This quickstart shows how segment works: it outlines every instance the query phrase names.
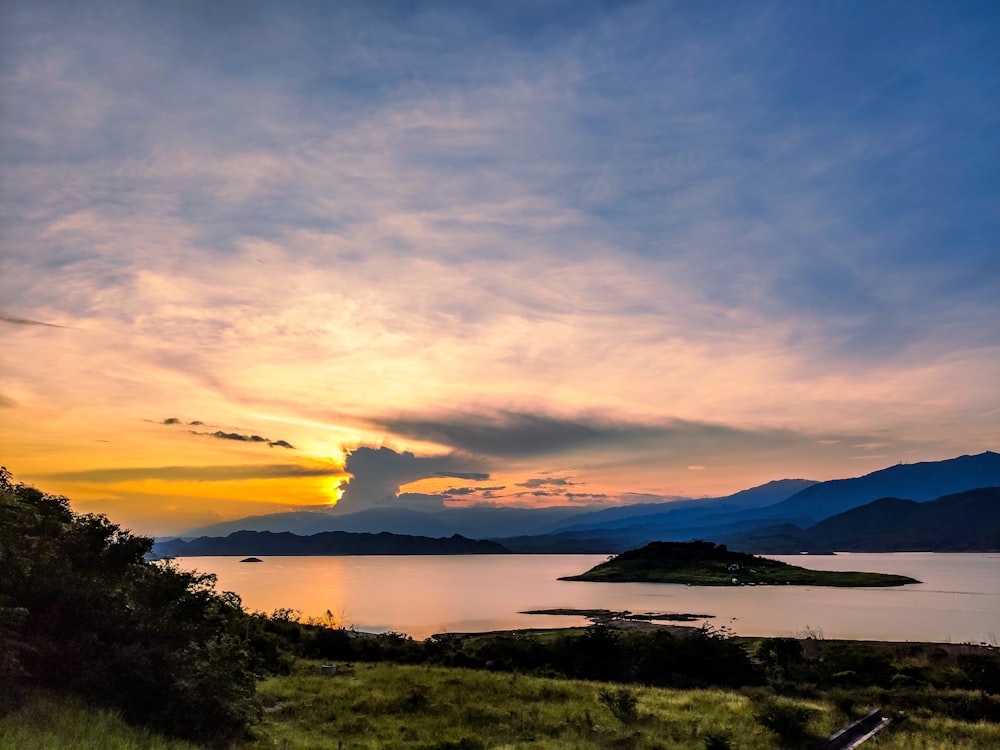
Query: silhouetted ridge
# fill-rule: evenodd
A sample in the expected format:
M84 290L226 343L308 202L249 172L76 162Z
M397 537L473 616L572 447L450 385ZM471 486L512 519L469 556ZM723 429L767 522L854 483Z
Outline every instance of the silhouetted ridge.
M202 537L188 541L176 539L157 542L154 551L160 555L177 557L196 556L231 556L260 555L264 556L385 555L460 554L502 554L509 551L497 542L469 539L457 534L444 538L436 538L393 534L388 532L375 533L327 532L305 536L296 535L289 532L239 531L224 537Z

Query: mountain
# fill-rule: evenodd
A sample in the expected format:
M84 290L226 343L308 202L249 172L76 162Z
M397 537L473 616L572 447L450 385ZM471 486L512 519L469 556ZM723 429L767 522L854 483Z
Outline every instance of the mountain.
M724 538L725 544L765 554L829 551L880 552L911 551L963 552L982 551L1000 551L1000 487L987 487L954 494L924 502L886 497L836 515L804 530L790 525L761 529Z
M552 533L604 529L654 526L678 526L687 525L722 514L772 505L788 498L818 482L802 479L782 479L722 497L698 499L681 499L668 502L639 504L609 508L583 514L552 530Z
M397 534L442 537L458 534L472 538L491 538L525 534L543 533L552 527L587 512L584 508L562 506L543 508L514 508L499 506L474 505L462 508L449 508L436 511L418 511L406 508L392 507L373 508L351 513L336 514L330 511L300 511L253 516L197 528L180 535L184 538L204 536L223 536L241 530L288 532L304 535L334 531L345 531L357 533L377 533L385 531Z
M799 479L782 479L719 498L677 500L659 503L641 503L597 510L573 507L555 507L532 509L477 505L426 512L391 506L337 515L335 511L303 511L251 517L197 529L183 536L224 536L238 530L283 531L304 535L336 531L363 533L385 532L441 538L456 535L497 540L514 551L529 553L561 552L616 553L654 541L725 540L754 532L760 544L768 537L767 548L782 546L799 551L807 541L818 551L817 540L802 536L803 530L838 514L882 498L894 497L919 503L977 488L1000 486L1000 454L987 452L940 461L897 465L859 477L821 482Z
M804 489L786 500L770 506L758 513L757 517L779 519L803 526L814 524L826 518L884 497L893 497L922 502L976 488L1000 486L1000 453L986 452L981 454L940 461L897 465L856 478L827 481Z
M285 532L275 533L267 531L239 531L224 537L201 537L191 540L176 539L157 541L152 552L163 557L215 556L381 555L433 555L502 554L508 551L500 544L488 541L476 541L457 535L445 538L399 535L383 532L378 534L356 533L335 531L303 536Z

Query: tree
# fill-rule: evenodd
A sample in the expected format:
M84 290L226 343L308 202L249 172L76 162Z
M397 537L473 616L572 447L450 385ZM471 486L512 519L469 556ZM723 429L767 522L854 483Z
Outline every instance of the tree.
M175 735L207 742L227 742L244 734L260 712L254 688L264 666L252 639L261 637L260 624L244 612L237 595L215 592L215 577L180 570L173 565L146 560L154 540L125 531L102 515L74 513L65 497L50 495L16 481L5 467L0 470L0 655L0 700L10 705L30 686L75 694L90 702L119 710L127 720L156 727Z

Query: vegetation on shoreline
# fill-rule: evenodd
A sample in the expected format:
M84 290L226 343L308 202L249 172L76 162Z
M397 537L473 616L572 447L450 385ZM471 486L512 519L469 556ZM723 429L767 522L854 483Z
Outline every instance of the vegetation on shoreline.
M809 570L778 561L729 550L725 546L702 541L688 542L655 542L610 558L580 575L565 577L561 580L616 582L644 582L669 583L708 586L751 585L798 585L844 587L881 587L896 586L920 582L907 576L877 573Z
M152 541L122 530L102 516L76 515L65 500L16 483L5 469L0 474L0 750L65 746L88 748L122 747L181 750L190 746L157 733L210 745L252 750L290 741L289 747L399 747L426 750L599 747L761 748L798 745L828 733L875 705L895 716L894 729L874 747L982 747L1000 738L1000 658L995 649L966 646L737 638L713 629L652 626L622 629L600 624L580 629L436 636L420 642L401 634L361 634L326 621L303 622L298 612L246 613L235 595L214 591L214 579L144 559ZM319 660L339 663L334 679L318 676Z

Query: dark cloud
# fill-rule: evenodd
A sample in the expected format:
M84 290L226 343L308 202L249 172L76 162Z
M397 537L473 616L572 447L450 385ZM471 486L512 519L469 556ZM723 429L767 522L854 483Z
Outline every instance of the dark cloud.
M349 453L345 463L345 471L351 475L351 479L341 483L343 495L337 507L351 511L397 503L400 497L400 486L422 479L434 477L477 477L489 478L488 474L468 471L471 459L453 454L434 457L418 457L411 452L397 452L384 446L379 448L359 447ZM435 503L437 508L443 507L443 496L421 496L419 503L422 508ZM406 493L410 507L417 502L415 493Z
M11 408L15 406L15 402L11 399L7 397L0 393L0 407L5 408Z
M439 419L389 418L375 420L375 424L398 435L445 445L457 451L499 458L542 456L589 449L596 450L653 451L660 455L686 455L707 450L735 449L765 446L772 448L802 441L804 435L788 430L744 430L725 425L675 419L654 423L642 423L592 417L571 419L519 412L504 411L493 414L459 414Z
M401 493L393 499L393 506L412 510L427 511L441 510L445 508L444 501L447 498L443 495L414 493Z
M450 478L465 479L475 481L484 481L489 479L490 475L486 473L462 472L437 472L435 476L446 478Z
M18 317L4 315L0 315L0 322L16 325L38 326L60 328L65 328L65 326Z
M517 483L516 487L535 488L546 486L573 486L581 483L572 482L565 478L533 478L521 483Z
M499 486L479 487L465 487L459 488L457 487L445 489L442 494L449 498L468 496L484 496L482 497L492 496L491 493L505 489L504 484Z
M258 435L245 435L237 433L228 433L220 430L212 433L193 433L196 434L208 435L220 439L245 442L258 442L263 443L270 442L266 439Z
M180 466L98 469L70 472L60 472L37 475L43 479L104 483L114 483L145 480L214 482L218 481L335 476L342 473L341 468L332 464L308 466L293 464L273 464L269 465L228 466Z
M375 420L375 424L398 435L437 443L480 455L506 457L552 454L655 434L658 428L585 419L571 420L537 414L504 411L491 415L456 415L449 419L433 420L429 419L391 418Z
M220 439L243 442L258 443L266 444L270 447L282 447L288 449L294 449L294 446L284 440L274 440L258 435L246 435L238 433L233 433L221 431L217 431L212 433L193 433L196 434L205 434Z
M190 434L213 437L219 439L233 441L266 444L270 447L279 447L287 449L296 449L291 443L283 439L273 440L269 438L254 434L245 434L220 430L212 432L205 432L190 430ZM168 425L175 425L182 424L181 419L174 417L163 419L159 424ZM203 426L204 422L197 420L190 421L187 426Z

